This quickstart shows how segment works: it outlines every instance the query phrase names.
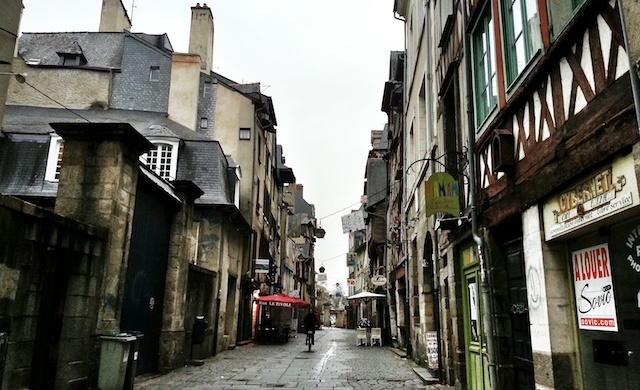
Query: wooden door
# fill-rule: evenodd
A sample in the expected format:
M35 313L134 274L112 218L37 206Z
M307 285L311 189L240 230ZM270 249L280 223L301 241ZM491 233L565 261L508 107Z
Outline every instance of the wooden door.
M526 277L524 265L524 259L521 241L519 240L506 246L507 272L507 281L508 285L511 323L512 333L514 382L514 390L531 390L535 389L535 383L533 359L530 331L530 324L528 312L528 298L526 284Z
M483 332L482 319L479 266L473 246L462 251L463 274L462 287L464 318L465 344L465 357L467 365L467 385L468 390L479 390L490 389L488 370L488 363L485 337Z

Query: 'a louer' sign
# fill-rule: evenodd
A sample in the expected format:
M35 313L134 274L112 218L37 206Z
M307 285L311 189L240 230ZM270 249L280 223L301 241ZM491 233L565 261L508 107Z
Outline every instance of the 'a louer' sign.
M610 256L607 243L572 252L573 273L578 324L580 329L618 332L618 326L614 294L613 283L610 270Z

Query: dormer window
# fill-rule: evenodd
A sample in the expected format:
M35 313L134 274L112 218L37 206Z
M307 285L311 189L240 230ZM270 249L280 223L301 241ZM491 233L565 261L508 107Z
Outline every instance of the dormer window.
M87 64L87 60L83 53L83 50L77 42L74 42L61 50L56 52L60 59L60 65L64 66L75 67L83 66Z
M82 55L74 54L60 54L63 66L80 66L84 65L87 61L83 61L83 57Z
M201 117L200 120L200 127L201 129L205 129L208 128L208 118L206 117Z
M54 134L51 137L49 148L47 163L45 174L45 180L55 182L59 181L60 172L62 161L64 147L64 143L63 139L59 136Z
M160 77L160 67L158 66L151 66L149 72L149 80L152 81L159 81Z
M143 164L147 165L149 169L156 173L160 178L167 180L176 180L178 142L174 142L162 141L158 142L150 141L154 144L155 148L140 156L140 160Z

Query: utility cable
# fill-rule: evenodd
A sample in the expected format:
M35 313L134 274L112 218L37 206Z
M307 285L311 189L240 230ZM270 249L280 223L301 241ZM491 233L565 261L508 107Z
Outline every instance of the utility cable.
M66 110L70 112L84 120L89 123L91 123L91 121L79 114L73 110L65 106L65 105L58 101L54 99L42 91L31 84L25 81L24 83L38 92L50 100L54 102L62 107Z

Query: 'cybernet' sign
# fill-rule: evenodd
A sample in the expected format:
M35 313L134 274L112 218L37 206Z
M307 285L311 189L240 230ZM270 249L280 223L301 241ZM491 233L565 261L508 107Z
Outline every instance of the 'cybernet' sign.
M612 165L593 172L581 181L559 193L543 205L543 215L546 240L550 240L564 235L638 205L638 188L635 176L633 157L629 155L615 160Z

